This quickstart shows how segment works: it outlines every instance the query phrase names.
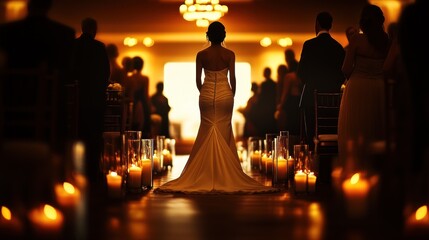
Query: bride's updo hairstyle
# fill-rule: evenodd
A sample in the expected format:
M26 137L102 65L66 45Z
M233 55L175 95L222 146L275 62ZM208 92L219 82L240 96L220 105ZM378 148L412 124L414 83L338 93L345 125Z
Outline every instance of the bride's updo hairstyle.
M215 44L219 44L223 42L226 36L226 33L225 28L223 24L217 21L215 21L210 24L206 33L208 39L211 43Z

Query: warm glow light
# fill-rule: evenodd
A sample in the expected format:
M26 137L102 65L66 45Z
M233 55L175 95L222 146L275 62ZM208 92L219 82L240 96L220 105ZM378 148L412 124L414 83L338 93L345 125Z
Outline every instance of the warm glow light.
M272 40L268 37L264 37L260 42L260 45L263 47L267 47L271 45L272 44Z
M427 214L427 206L425 205L417 209L415 216L416 220L419 220L417 221L424 219Z
M50 206L52 205L45 204L44 207L44 212L45 216L49 219L54 220L57 218L57 212L54 207Z
M292 42L293 43L291 38L287 37L279 39L277 43L282 47L292 46Z
M73 194L75 193L75 189L73 185L67 182L64 182L63 185L63 187L66 193L67 192L69 194Z
M10 1L6 1L6 20L10 21L19 19L25 16L26 14L26 1L24 0L12 0Z
M153 39L149 37L145 37L143 40L143 44L147 47L150 47L154 45L154 41Z
M123 42L124 45L129 47L133 47L133 46L137 45L137 39L132 37L126 37Z
M197 1L189 0L185 0L184 4L179 7L179 11L183 17L187 21L196 21L196 25L199 27L207 27L209 24L209 22L216 21L218 20L228 12L228 7L225 5L220 5L218 0L195 0Z
M359 182L359 173L356 173L351 177L350 182L351 184L355 184Z
M7 207L3 206L1 208L1 213L3 218L7 220L11 220L12 218L12 214L11 212Z

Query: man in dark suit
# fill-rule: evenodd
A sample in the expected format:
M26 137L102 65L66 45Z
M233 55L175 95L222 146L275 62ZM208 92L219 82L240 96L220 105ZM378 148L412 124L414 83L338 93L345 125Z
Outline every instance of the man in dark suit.
M110 74L110 64L105 45L104 43L95 39L98 28L96 20L92 18L84 18L81 23L82 34L76 39L72 59L72 75L78 86L79 98L78 129L78 138L83 141L86 146L87 174L91 180L95 180L99 173L99 169L98 165L101 157L103 139L102 138L105 111L106 107L106 90L109 82Z
M58 86L58 120L57 129L56 144L53 148L60 151L64 150L66 138L66 88L66 84L69 83L69 64L72 47L75 36L75 30L70 27L51 19L47 16L52 4L52 0L29 0L27 6L27 16L20 20L5 23L0 26L0 54L2 54L5 60L5 68L22 69L35 68L39 68L43 67L48 73L54 73L58 74L59 83ZM27 97L29 94L23 91L18 92L9 92L16 97ZM18 94L22 96L16 96Z
M340 91L341 86L344 82L345 78L341 70L345 54L345 50L341 44L331 37L329 31L332 26L333 19L330 13L326 12L321 12L317 15L315 25L316 37L305 41L303 47L301 54L300 63L298 69L298 76L305 85L301 95L300 108L304 111L305 133L305 140L311 150L314 150L314 143L313 141L315 129L314 95L314 90L326 92L336 92Z

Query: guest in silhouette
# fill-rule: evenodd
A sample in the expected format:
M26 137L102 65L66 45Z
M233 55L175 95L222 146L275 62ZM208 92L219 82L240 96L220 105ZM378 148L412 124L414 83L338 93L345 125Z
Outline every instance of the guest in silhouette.
M247 139L248 138L252 136L257 136L258 132L256 131L256 127L251 113L254 111L255 105L257 101L259 89L259 85L255 82L251 82L251 89L252 95L248 100L246 106L243 108L239 108L238 111L244 115L245 121L243 132L243 138Z
M310 150L314 150L314 143L313 141L315 129L314 92L315 89L322 92L339 92L345 79L341 69L345 55L345 51L342 45L330 36L329 32L332 27L333 19L329 12L323 11L316 16L315 27L316 37L305 41L302 49L300 61L297 73L299 77L304 85L301 95L301 99L300 106L304 111L305 134L304 139L309 146Z
M110 74L109 83L118 83L122 85L123 85L125 78L126 73L118 63L117 61L119 54L118 47L114 44L107 44L106 47L107 57L108 55L110 66Z
M272 73L271 68L265 67L263 71L264 80L260 85L260 89L256 104L254 110L251 114L251 119L253 117L256 128L257 136L265 138L267 133L278 133L277 122L275 118L276 105L277 83L272 79L271 75Z
M289 131L289 134L292 135L299 136L300 132L300 114L299 103L301 91L301 82L297 75L297 71L299 63L296 59L294 51L291 49L285 49L285 59L288 65L289 71L284 77L283 83L283 87L281 90L281 96L279 102L277 106L276 116L284 116L284 119L278 118L276 119L284 125L278 130L284 130Z
M136 56L132 58L133 68L133 73L125 85L127 93L129 91L130 100L132 103L132 112L131 127L133 130L142 131L142 138L149 138L151 134L151 112L152 112L149 95L149 80L148 76L142 74L143 69L144 65L144 61L140 56Z
M78 87L79 97L78 136L86 146L86 158L87 174L91 180L95 180L99 173L99 165L102 149L102 135L103 131L104 115L106 108L106 91L110 75L110 68L109 61L106 50L105 44L95 39L97 32L97 23L95 19L91 18L84 18L81 23L82 34L75 40L74 51L72 61L73 76L76 81Z
M388 36L384 29L384 16L382 11L378 6L369 4L362 9L359 23L362 34L357 35L350 43L349 49L346 53L346 55L342 69L348 80L342 98L340 108L338 124L338 134L339 156L340 161L344 163L346 167L346 171L370 170L374 170L370 160L373 153L372 148L374 143L380 142L384 143L386 139L385 92L385 85L383 73L383 65L389 49L389 41ZM353 152L359 153L359 156L351 156L355 159L359 158L359 161L350 162L350 144L353 144Z
M156 91L151 97L151 103L154 108L154 113L155 113L161 116L161 124L158 135L162 135L166 137L166 138L170 138L170 134L169 125L170 125L169 118L169 113L171 109L170 105L169 104L168 99L163 93L164 87L164 83L159 81L156 85Z
M52 0L29 0L27 4L27 16L20 20L6 23L0 25L0 51L3 55L5 68L19 69L44 67L47 73L58 73L58 110L56 136L57 142L51 147L56 151L62 153L65 149L67 138L67 121L66 86L70 81L70 56L75 36L75 30L68 26L52 19L47 16L52 6ZM2 97L9 98L9 94L13 95L18 98L25 98L32 95L33 88L29 87L26 93L23 88L21 92L8 92Z
M429 1L417 0L415 2L406 6L401 13L398 23L398 42L400 54L408 81L403 83L404 88L401 92L404 98L409 99L411 104L407 105L401 105L400 113L407 115L401 115L398 121L404 128L401 136L400 149L406 151L400 156L410 160L407 170L409 179L406 186L417 183L417 186L409 197L409 201L422 205L429 200L427 198L429 190L429 159L428 155L429 141L427 135L429 131L429 97L427 93L429 87L428 76L428 46L427 39L421 36L422 26L429 23L429 19L427 13L429 10ZM410 125L407 121L411 121Z
M288 72L289 70L286 64L280 64L277 68L277 93L276 95L277 103L279 102L282 94L282 92L284 81L284 77Z

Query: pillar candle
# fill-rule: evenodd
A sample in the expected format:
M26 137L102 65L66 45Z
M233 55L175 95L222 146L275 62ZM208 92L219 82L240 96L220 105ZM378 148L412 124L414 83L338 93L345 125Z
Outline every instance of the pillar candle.
M287 173L287 162L285 158L281 156L277 159L277 179L280 181L282 181L286 179Z
M128 185L131 188L141 188L142 184L142 170L140 167L133 165L129 168Z
M160 157L155 153L153 156L153 165L154 163L153 169L155 172L159 172L160 170Z
M342 187L346 203L347 211L350 217L354 218L359 217L366 215L367 211L368 199L368 195L370 188L369 182L365 179L360 178L359 173L355 173L350 179L347 179L343 182Z
M268 157L268 155L265 159L265 170L267 175L272 175L273 171L273 161L272 157Z
M294 173L294 160L290 155L287 161L287 170L288 178L292 179L291 178L293 177Z
M108 191L108 193L109 197L116 198L120 198L122 195L122 176L118 175L117 174L117 173L113 171L106 175L106 176Z
M259 150L256 150L252 153L251 158L251 164L253 168L259 168L259 162L261 158L261 154Z
M294 177L295 183L295 191L298 192L304 192L306 191L307 175L308 174L306 174L300 170L296 172Z
M149 159L142 159L142 185L148 187L152 187L152 167L151 160Z
M314 172L310 172L307 177L308 183L308 192L315 192L316 181L317 179L316 174L315 176Z

